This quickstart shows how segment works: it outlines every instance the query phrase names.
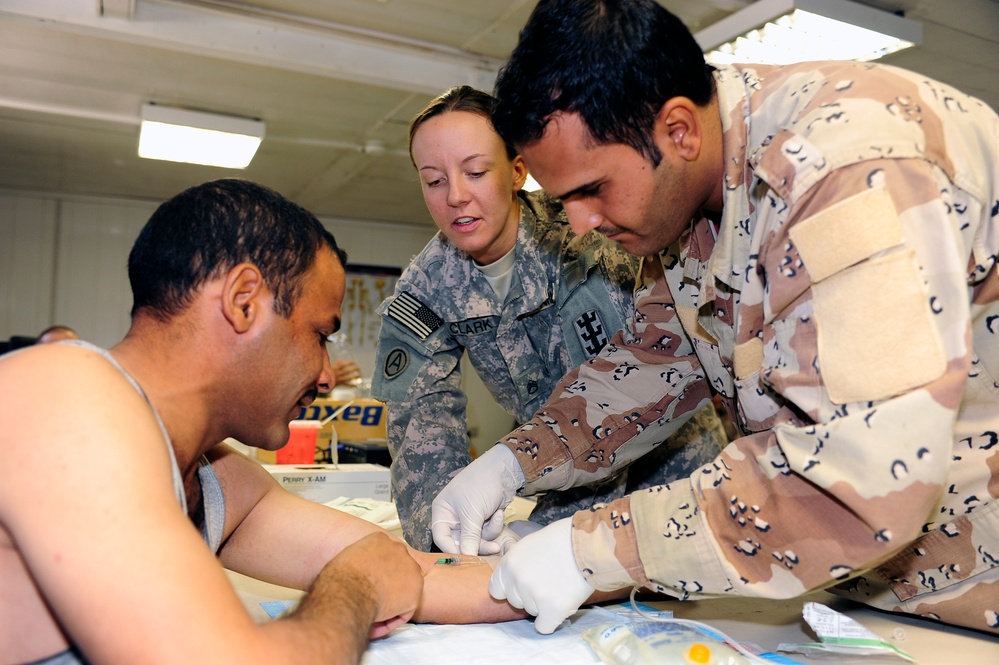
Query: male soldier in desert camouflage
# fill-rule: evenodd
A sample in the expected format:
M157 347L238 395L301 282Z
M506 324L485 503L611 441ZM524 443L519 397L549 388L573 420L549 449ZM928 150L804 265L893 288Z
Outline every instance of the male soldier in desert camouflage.
M680 426L681 405L720 393L742 436L688 479L637 493L553 524L519 541L493 574L489 591L537 615L537 630L550 633L593 590L643 586L684 599L723 596L791 597L836 583L854 598L878 607L999 633L999 280L999 117L983 103L925 77L883 65L844 62L708 67L687 28L652 0L541 0L497 85L496 128L517 147L545 190L559 197L577 234L595 228L645 260L632 342L617 336L596 359L567 376L537 416L456 477L434 503L435 541L445 550L476 550L480 525L514 496L569 487L624 464L650 447L642 429L663 418Z

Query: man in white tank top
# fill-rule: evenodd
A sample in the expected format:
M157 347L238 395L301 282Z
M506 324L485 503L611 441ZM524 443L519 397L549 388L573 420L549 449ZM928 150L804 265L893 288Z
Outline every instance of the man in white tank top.
M288 441L288 421L334 382L324 340L338 329L345 284L343 251L313 215L268 189L244 181L222 180L191 188L162 205L142 230L128 260L134 300L131 327L124 339L107 351L82 343L41 344L3 357L0 367L0 586L0 665L28 663L357 663L370 638L381 637L405 621L468 622L503 620L523 614L489 598L486 587L491 566L435 567L436 555L417 553L368 522L286 493L263 468L219 442L229 437L271 451ZM222 566L267 581L310 591L289 618L255 625L229 583Z

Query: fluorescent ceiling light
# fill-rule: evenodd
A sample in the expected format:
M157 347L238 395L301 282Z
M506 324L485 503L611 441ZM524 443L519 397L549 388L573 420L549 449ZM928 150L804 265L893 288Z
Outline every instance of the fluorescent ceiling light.
M260 121L149 104L142 107L140 138L138 151L139 157L231 168L244 168L250 163L264 135L265 124Z
M873 60L921 42L922 30L921 23L848 0L759 0L697 33L695 37L710 64L753 63L782 64L815 60Z

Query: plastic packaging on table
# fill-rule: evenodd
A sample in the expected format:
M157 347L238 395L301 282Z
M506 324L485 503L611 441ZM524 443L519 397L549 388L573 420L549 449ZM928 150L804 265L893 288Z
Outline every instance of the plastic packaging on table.
M583 636L603 663L610 665L670 664L683 665L749 665L750 661L738 651L725 643L707 635L693 627L672 621L639 621L630 623L615 624L591 628L583 632Z

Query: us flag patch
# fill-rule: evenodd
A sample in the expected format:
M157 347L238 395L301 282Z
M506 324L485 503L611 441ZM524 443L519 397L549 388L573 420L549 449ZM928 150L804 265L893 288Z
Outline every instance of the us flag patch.
M393 299L387 310L387 314L403 326L419 337L421 341L426 339L443 324L443 320L417 299L406 292L402 292Z

